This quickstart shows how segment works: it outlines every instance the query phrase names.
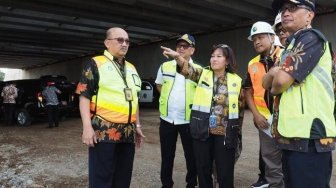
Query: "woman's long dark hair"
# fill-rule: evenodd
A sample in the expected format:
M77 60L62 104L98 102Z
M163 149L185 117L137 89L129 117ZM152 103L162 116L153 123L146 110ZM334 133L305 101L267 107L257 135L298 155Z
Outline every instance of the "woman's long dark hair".
M224 44L217 44L219 45L214 45L212 49L211 54L215 51L215 50L220 49L222 50L224 57L225 55L226 60L228 63L225 70L226 72L235 73L237 72L237 65L235 56L233 51L228 45Z

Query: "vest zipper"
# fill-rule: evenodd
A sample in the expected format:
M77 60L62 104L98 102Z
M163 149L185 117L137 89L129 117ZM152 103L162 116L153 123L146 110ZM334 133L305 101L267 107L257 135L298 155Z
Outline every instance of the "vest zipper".
M301 109L303 115L304 113L304 107L303 103L302 90L300 85L300 90L301 104Z

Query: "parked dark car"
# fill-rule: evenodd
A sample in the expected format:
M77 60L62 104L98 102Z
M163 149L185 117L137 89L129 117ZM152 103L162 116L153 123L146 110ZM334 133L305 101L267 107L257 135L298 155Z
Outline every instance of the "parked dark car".
M0 84L1 92L4 85L5 85L4 81L0 81Z
M0 93L1 93L4 86L5 86L5 82L4 81L0 81ZM2 101L2 97L0 97L1 99L0 100Z
M62 117L67 116L74 106L74 98L75 84L68 82L65 77L61 76L44 76L39 79L15 80L16 86L18 89L18 96L16 100L16 109L14 117L17 124L23 126L30 125L34 119L39 118L43 118L47 117L47 113L45 107L45 101L42 96L42 92L44 88L47 84L47 82L54 82L56 87L63 93L59 94L58 95L60 115Z

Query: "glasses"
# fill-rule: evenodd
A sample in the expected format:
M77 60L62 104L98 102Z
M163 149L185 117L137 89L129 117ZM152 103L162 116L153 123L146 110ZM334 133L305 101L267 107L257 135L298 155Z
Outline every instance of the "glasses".
M192 45L183 44L179 44L175 47L178 49L182 48L185 49L189 49L187 48L192 47Z
M301 8L301 9L305 9L309 11L313 11L312 10L311 8L304 5L288 4L284 6L283 6L280 11L282 12L282 14L287 10L292 13L293 12L294 12Z
M279 24L281 26L276 27L275 31L276 35L280 35L281 32L285 33L287 31Z
M129 39L120 37L116 38L114 38L108 39L106 40L116 40L119 44L123 44L125 42L126 45L129 45L130 42Z

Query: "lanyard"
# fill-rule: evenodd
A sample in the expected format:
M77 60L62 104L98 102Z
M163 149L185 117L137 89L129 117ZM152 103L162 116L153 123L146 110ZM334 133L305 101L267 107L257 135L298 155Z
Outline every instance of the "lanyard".
M125 68L126 70L125 62L124 65L124 70L122 73L121 69L115 61L110 59L110 58L105 55L104 56L109 60L110 60L113 65L118 71L118 73L123 80L126 87L124 90L125 98L128 102L129 106L128 123L128 125L131 121L132 105L132 100L134 99L130 99L126 96L128 96L132 95L131 90L132 89L129 89L127 84L126 77L126 73Z
M121 69L117 63L118 62L114 62L116 61L110 59L110 58L105 55L104 55L113 65L117 70L117 71L119 75L123 80L126 87L127 89L128 87L126 79L126 70L125 72L126 67L124 63L124 71L121 71ZM120 66L122 66L121 64Z

